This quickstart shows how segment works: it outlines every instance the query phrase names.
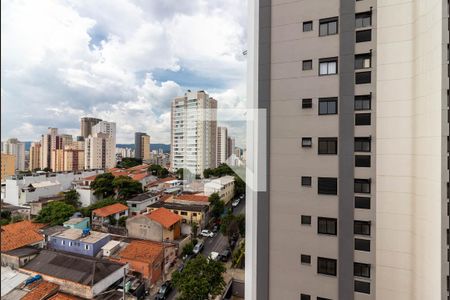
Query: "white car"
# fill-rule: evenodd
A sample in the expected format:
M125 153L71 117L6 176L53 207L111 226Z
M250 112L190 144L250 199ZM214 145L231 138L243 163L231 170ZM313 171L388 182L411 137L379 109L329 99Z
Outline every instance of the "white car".
M194 255L196 255L200 253L203 249L204 246L202 242L201 241L197 243L194 247L193 251Z
M206 230L202 230L200 234L201 236L206 237L214 237L214 233L210 231L205 229Z
M209 256L210 261L211 260L215 260L215 261L219 260L219 253L217 252L211 252Z
M232 202L232 207L237 207L239 205L240 201L240 199L237 199Z

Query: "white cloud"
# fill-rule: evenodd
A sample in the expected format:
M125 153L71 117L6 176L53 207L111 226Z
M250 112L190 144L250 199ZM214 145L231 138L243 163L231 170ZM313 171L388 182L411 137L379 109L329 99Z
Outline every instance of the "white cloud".
M242 107L245 96L245 62L241 54L245 46L245 1L237 0L217 1L195 0L187 2L172 0L101 0L95 1L83 0L40 0L7 0L1 2L2 76L2 136L6 138L12 136L25 140L35 140L50 126L59 128L63 132L78 134L79 118L86 115L95 116L118 123L118 142L133 142L133 132L140 130L149 132L155 142L169 142L170 102L173 97L182 94L185 87L175 80L157 80L151 74L158 70L187 70L199 78L208 78L210 87L212 82L214 95L224 107Z

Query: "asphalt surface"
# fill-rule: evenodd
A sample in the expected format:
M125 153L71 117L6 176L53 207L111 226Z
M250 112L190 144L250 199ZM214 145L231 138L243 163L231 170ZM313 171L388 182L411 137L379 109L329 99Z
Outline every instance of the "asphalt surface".
M228 238L224 236L219 232L213 237L211 238L202 237L198 237L204 241L204 248L201 253L201 254L205 256L209 256L211 252L216 252L220 253L228 247ZM233 209L233 214L236 215L241 213L245 213L245 200L241 200L238 206ZM174 288L166 300L172 300L176 299L176 291ZM151 295L150 299L154 299L155 295Z

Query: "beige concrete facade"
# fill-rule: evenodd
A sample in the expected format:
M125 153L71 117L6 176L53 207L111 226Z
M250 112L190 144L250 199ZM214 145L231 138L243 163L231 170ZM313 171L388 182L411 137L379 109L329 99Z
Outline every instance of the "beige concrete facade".
M449 41L448 0L372 0L308 1L262 0L250 8L256 32L251 36L250 79L255 86L248 95L259 108L268 108L269 120L268 145L268 190L252 194L259 200L247 209L247 216L254 218L257 226L249 228L248 254L253 256L245 262L251 269L246 276L253 286L246 288L248 299L405 299L448 299L448 231L449 225L448 206L449 158L448 153L449 117ZM327 259L327 270L323 272L323 258ZM331 225L321 226L325 217Z
M1 182L3 182L9 176L11 176L15 174L15 156L13 155L1 153Z
M36 169L41 168L41 143L39 142L35 142L31 144L29 153L29 170L32 171Z

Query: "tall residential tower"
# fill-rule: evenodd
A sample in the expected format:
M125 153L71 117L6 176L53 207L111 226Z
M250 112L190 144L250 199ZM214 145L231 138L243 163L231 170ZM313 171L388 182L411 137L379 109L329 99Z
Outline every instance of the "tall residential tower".
M136 132L135 135L135 158L142 159L143 161L150 160L150 136L145 133L140 132Z
M250 4L249 97L252 107L266 110L268 119L259 121L249 139L249 161L268 165L267 177L258 179L267 185L267 190L247 191L246 298L254 300L279 299L293 300L326 299L341 300L364 299L449 299L448 231L449 227L449 142L449 5L447 0L334 0L324 1L302 0L260 0ZM267 144L253 137L262 135L266 138Z

